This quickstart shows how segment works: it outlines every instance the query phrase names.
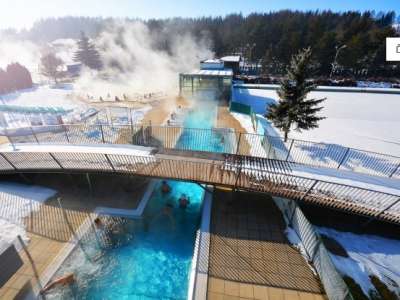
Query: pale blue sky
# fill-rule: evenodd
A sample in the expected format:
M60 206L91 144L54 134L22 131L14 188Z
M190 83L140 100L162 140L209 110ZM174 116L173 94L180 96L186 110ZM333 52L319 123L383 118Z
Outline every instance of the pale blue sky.
M246 14L253 12L265 12L283 9L297 9L302 10L331 9L335 11L352 10L366 10L385 11L394 10L400 13L400 0L282 0L200 0L194 1L188 0L69 0L0 0L0 28L14 27L18 28L29 27L37 20L41 18L71 15L75 16L136 17L144 19L173 17L177 16L188 17L224 15L235 12Z

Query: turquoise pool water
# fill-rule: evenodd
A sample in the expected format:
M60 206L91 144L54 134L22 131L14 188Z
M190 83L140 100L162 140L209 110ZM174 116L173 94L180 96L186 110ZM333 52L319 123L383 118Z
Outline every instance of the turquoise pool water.
M196 230L199 226L201 214L201 206L204 190L199 185L185 182L167 181L173 190L167 195L161 194L159 183L152 195L145 210L143 220L127 221L120 226L121 232L112 237L114 247L104 247L104 243L99 241L99 236L92 231L81 247L77 247L58 272L55 277L71 272L75 274L77 281L71 287L57 289L48 294L47 299L186 299L188 291L189 275L194 248ZM221 151L223 146L220 135L212 133L203 140L194 142L194 131L185 130L177 144L193 150ZM209 110L193 109L185 119L185 127L210 129L214 124L216 113L216 103L209 102ZM185 212L178 207L178 199L184 193L190 198L190 205ZM172 219L160 213L167 203L173 204Z
M189 274L194 249L195 233L199 225L202 199L204 190L196 184L182 182L168 181L172 189L169 194L163 195L157 186L145 210L145 217L143 221L130 221L122 226L123 230L118 236L112 236L117 246L104 249L104 243L99 241L93 233L84 243L82 247L78 247L57 273L56 277L73 272L77 279L76 283L70 287L56 290L49 294L48 299L186 299L188 290ZM178 207L178 200L183 192L190 198L190 206L184 211ZM167 202L173 204L172 220L168 217L160 213Z

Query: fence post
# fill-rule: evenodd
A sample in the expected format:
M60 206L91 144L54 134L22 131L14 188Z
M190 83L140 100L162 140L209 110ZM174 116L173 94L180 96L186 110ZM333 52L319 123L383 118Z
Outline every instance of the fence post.
M130 108L128 108L128 112L130 117L129 120L130 118L131 135L133 136L134 129L133 126L134 126L133 124L132 109Z
M17 168L5 155L5 154L0 152L0 155L15 169L13 170L17 170Z
M32 127L31 125L30 127L32 134L34 137L37 143L38 145L39 143L38 139Z
M99 126L100 126L102 141L103 145L105 142L103 129L103 125L100 124Z
M238 168L238 173L235 181L234 190L235 192L237 185L238 181L241 174L242 166L242 162L243 158L241 156L239 159ZM236 160L238 159L238 157L233 158Z
M389 176L390 179L397 171L398 169L399 171L400 166L400 162L391 173Z
M114 173L116 171L113 164L112 163L107 154L104 154L106 158L106 159L111 167Z
M299 200L299 201L303 201L313 189L315 186L315 185L320 181L316 180L314 182L308 190L303 194Z
M67 132L67 128L64 124L63 126L64 130L67 142L67 143L71 143L70 142Z
M58 159L57 160L53 154L49 152L49 154L52 158L59 166L61 169L65 169L64 168L61 164Z
M270 157L269 155L272 147L272 144L268 138L266 138L266 140L269 144L268 153L267 154L267 158L271 158Z
M242 135L242 132L239 132L239 136L237 144L236 153L237 156L239 154L240 146L241 139Z
M19 235L17 235L17 238L28 259L30 263L35 277L40 290L43 288L43 287L41 283L38 271L30 253L27 248L26 245L22 239L23 238Z
M339 163L337 169L339 169L345 160L350 150L350 147L348 147L343 157Z
M294 139L292 139L288 153L286 158L285 161L287 161L290 155L294 141Z

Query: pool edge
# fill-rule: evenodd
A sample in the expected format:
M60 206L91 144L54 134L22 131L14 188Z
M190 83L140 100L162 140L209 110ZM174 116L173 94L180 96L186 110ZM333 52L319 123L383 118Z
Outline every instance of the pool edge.
M206 299L207 294L208 276L209 249L210 243L210 228L211 214L212 200L213 196L212 191L205 190L203 198L203 207L202 211L201 224L199 229L196 233L196 237L194 253L192 260L189 283L187 300L201 300Z

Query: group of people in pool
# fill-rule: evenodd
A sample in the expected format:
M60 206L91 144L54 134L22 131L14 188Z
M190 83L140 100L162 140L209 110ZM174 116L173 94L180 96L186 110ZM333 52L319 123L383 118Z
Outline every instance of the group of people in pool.
M175 227L175 220L173 214L173 210L175 206L172 200L168 199L161 210L160 213L155 216L152 220L156 219L159 217L163 216L168 217L173 227ZM178 207L183 211L184 211L189 207L190 203L189 197L188 197L183 193L178 200ZM171 188L169 184L164 180L161 185L161 192L164 196L168 195L171 191Z
M184 209L185 209L189 206L190 202L188 197L183 193L179 199L178 202L179 208ZM161 191L164 195L169 193L171 192L171 188L165 180L163 181L162 182ZM165 205L169 207L174 206L170 203L168 201Z

